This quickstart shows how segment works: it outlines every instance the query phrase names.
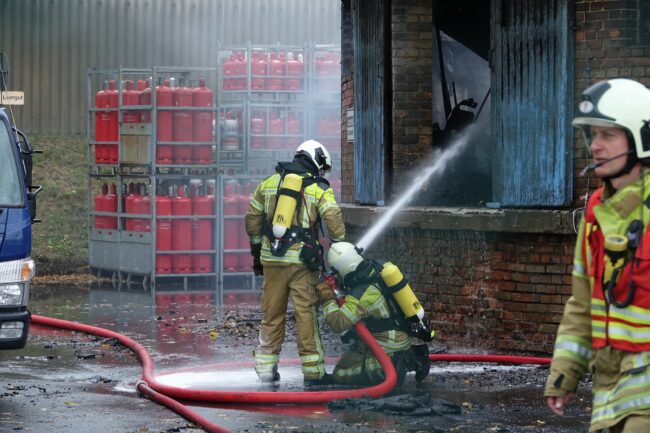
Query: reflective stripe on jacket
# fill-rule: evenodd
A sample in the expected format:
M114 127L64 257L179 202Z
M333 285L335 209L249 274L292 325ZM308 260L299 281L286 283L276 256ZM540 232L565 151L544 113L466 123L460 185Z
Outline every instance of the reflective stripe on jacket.
M346 295L345 302L340 308L335 300L329 300L324 304L323 309L328 326L336 333L342 333L353 327L357 322L368 318L379 319L385 319L390 318L389 306L377 285L371 283L363 293L359 299L351 295ZM380 332L372 332L379 343L388 354L403 350L409 349L411 345L411 338L406 332L398 330L391 330Z
M644 230L640 244L634 253L634 257L630 257L613 289L613 295L618 302L622 302L628 295L631 283L636 286L634 296L630 305L622 309L605 301L603 276L605 265L604 241L606 236L613 235L627 236L627 230L633 220L639 219L642 213L639 205L628 209L630 201L636 198L640 203L640 191L630 191L622 197L616 195L602 203L602 188L595 192L588 202L585 214L585 235L583 239L583 256L587 257L585 269L592 286L591 315L592 319L592 343L594 348L602 348L608 344L617 349L631 352L641 352L650 350L650 231ZM644 214L650 214L650 210L646 208Z
M272 256L270 249L270 241L264 234L264 227L265 221L271 222L276 206L278 187L281 178L280 174L276 173L262 181L258 186L250 202L248 211L245 217L246 230L251 242L255 244L262 243L261 256L262 265L277 265L298 264L302 263L299 257L303 242L298 242L290 247L284 256ZM299 205L299 215L294 214L292 225L307 229L316 228L318 216L327 228L328 236L334 241L340 241L344 239L345 229L340 209L336 202L333 190L329 188L323 189L322 184L316 182L309 185L302 190L303 201Z

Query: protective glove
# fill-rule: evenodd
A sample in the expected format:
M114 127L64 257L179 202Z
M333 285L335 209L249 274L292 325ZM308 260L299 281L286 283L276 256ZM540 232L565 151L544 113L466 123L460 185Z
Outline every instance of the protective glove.
M316 287L318 291L319 298L322 305L328 301L337 299L335 293L330 285L326 282L321 282Z
M255 276L263 275L263 268L260 257L261 255L261 244L255 244L251 243L250 246L251 254L253 257L253 271Z

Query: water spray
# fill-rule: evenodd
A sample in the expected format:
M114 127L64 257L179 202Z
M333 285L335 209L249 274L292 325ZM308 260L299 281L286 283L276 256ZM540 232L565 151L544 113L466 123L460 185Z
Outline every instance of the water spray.
M416 177L411 185L395 204L394 204L381 216L377 222L359 241L356 245L365 251L392 220L395 214L401 210L413 197L431 177L435 173L442 174L451 160L458 155L465 146L473 132L474 128L472 125L464 134L457 138L443 151L438 151L433 154L432 159L435 163L425 168L420 175Z

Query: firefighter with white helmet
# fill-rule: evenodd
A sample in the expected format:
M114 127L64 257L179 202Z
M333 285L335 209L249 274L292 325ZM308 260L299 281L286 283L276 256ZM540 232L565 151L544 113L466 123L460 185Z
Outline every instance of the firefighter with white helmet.
M584 132L592 161L582 172L593 172L604 184L590 196L580 226L575 250L572 283L572 295L567 302L557 334L551 367L545 390L547 404L554 413L563 416L565 407L574 396L580 378L589 371L594 373L592 414L590 431L608 430L617 433L650 431L650 233L647 229L650 218L650 179L648 166L650 162L650 90L640 83L629 79L612 79L594 84L583 92L573 124Z
M339 308L333 287L327 281L318 285L319 295L327 323L334 332L343 333L350 330L357 322L362 321L393 361L398 375L398 386L401 384L407 371L416 371L416 381L424 380L429 371L428 347L424 344L412 345L412 337L417 337L429 342L434 335L423 322L423 310L407 282L397 267L391 263L364 259L356 246L347 242L338 242L331 245L327 257L330 268L337 274L340 284L346 295L344 304ZM385 379L382 367L363 341L355 340L353 346L340 359L333 372L333 380L338 383L351 384L376 384Z
M317 384L327 381L324 366L324 355L318 326L316 310L318 299L316 287L319 281L319 272L322 268L322 248L319 242L319 230L324 223L331 241L344 240L345 229L340 209L335 200L334 193L328 182L322 176L331 169L331 156L321 143L309 139L298 147L292 161L279 162L276 167L276 173L260 182L254 193L245 218L246 230L250 240L254 264L253 269L256 275L264 275L262 299L262 319L259 332L259 343L254 351L255 369L262 382L273 382L280 379L277 368L284 336L287 307L289 297L294 307L298 334L297 341L305 384Z

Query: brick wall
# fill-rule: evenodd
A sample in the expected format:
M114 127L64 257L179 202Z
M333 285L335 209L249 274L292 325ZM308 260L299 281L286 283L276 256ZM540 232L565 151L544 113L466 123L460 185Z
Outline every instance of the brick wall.
M343 1L341 11L342 15L341 24L341 39L342 43L341 52L342 91L341 112L341 162L342 166L341 175L342 188L341 186L342 201L348 203L354 203L354 148L353 143L347 141L347 113L348 109L354 108L354 83L353 79L354 65L353 59L354 51L353 47L352 18L349 1Z
M393 0L391 15L391 40L393 122L392 127L392 170L396 179L412 176L414 171L408 169L421 162L419 161L432 150L432 2L427 0Z
M570 274L575 237L570 235L560 235L409 229L388 229L368 250L368 255L378 259L391 260L399 266L424 306L440 341L474 350L491 350L497 352L521 351L541 353L551 353L556 331L564 305L571 293L571 279ZM350 231L350 236L358 240L365 228L353 227Z

